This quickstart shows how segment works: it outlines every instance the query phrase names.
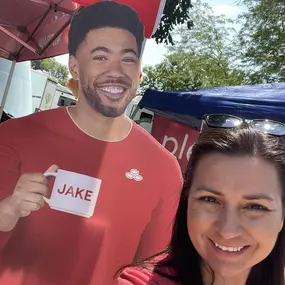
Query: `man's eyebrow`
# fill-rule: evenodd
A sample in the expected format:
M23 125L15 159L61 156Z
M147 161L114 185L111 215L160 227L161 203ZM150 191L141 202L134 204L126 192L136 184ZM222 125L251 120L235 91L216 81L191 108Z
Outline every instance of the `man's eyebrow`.
M122 54L128 53L132 53L136 56L138 57L138 53L133 49L131 48L127 48L122 50Z
M112 51L112 50L106 47L102 46L98 46L98 47L93 48L90 53L94 53L98 51L102 51L107 53L111 53ZM121 53L123 54L130 53L134 54L137 58L138 56L138 54L134 49L130 48L125 48L127 49L122 49Z
M94 53L98 51L102 51L107 53L111 53L112 51L108 48L103 46L99 46L94 48L93 48L90 53L92 53L90 54Z

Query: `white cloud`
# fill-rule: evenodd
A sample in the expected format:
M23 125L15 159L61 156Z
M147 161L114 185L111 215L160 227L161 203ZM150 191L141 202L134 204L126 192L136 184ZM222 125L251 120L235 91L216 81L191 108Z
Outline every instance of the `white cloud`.
M56 60L60 63L64 65L68 66L68 60L69 56L70 55L67 54L63 55L55 57Z
M213 5L212 8L215 14L218 15L224 14L228 16L232 15L237 13L238 7L230 5Z
M166 47L162 44L157 44L154 39L150 39L152 40L147 40L143 55L142 60L143 65L153 65L157 64L163 60L166 52Z
M212 5L213 12L217 15L225 15L228 17L232 18L236 18L240 13L244 11L244 8L240 6L232 5L222 4L220 5Z

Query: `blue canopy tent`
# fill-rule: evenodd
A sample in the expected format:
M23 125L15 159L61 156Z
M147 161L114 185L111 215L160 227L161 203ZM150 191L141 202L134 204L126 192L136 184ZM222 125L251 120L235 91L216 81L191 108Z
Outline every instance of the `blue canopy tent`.
M145 93L138 106L141 108L145 108L150 110L165 117L178 121L196 128L200 128L201 120L204 114L216 113L229 114L235 115L247 119L269 119L279 121L285 123L285 83L275 83L273 84L268 84L228 87L223 87L211 88L189 91L157 91L148 89Z

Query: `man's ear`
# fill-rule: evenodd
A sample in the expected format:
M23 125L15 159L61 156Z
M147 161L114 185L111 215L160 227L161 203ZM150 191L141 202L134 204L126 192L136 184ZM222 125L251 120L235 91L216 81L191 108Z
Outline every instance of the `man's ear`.
M139 79L139 83L141 83L143 78L142 65L142 61L140 60L139 64L140 70Z
M78 81L79 79L79 70L78 63L77 59L73 56L70 56L69 59L69 71L73 79Z
M141 70L139 78L140 79L140 83L141 83L143 79L143 74Z

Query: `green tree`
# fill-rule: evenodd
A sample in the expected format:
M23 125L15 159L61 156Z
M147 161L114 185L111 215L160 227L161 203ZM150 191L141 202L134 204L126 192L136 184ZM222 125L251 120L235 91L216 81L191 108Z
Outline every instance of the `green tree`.
M141 84L139 92L143 94L146 89L151 88L161 90L184 90L215 87L220 86L228 86L239 85L244 83L245 74L241 71L230 67L226 61L217 61L216 59L206 56L199 56L188 53L178 52L166 56L166 59L162 62L154 66L146 66L143 71L144 73L144 78Z
M161 19L159 26L156 32L153 36L157 43L173 44L173 38L171 34L176 26L182 24L186 24L189 29L192 25L192 21L190 19L188 11L192 8L191 0L167 0L165 6Z
M242 62L245 67L249 71L251 79L254 83L265 82L279 82L285 80L285 7L285 2L282 0L242 0L242 4L247 6L247 11L241 15L240 19L243 24L239 35L240 45L242 53Z
M32 69L36 69L48 72L50 75L54 76L58 80L60 84L65 85L68 78L68 76L69 72L67 67L66 66L59 63L53 58L48 58L50 59L47 59L32 61L31 64Z
M224 15L215 15L211 7L206 3L198 0L193 4L193 8L189 12L190 21L194 24L190 30L187 25L181 25L176 28L175 33L174 45L168 48L169 53L181 52L188 53L199 56L204 56L217 59L219 61L224 62L228 61L235 62L236 46L233 42L237 35L237 32L234 27L234 21Z
M191 29L185 24L177 26L175 30L174 45L168 47L168 52L164 61L156 66L146 66L143 71L145 75L140 90L141 95L148 88L164 90L195 89L220 86L225 86L238 85L248 83L246 74L238 68L237 59L236 55L238 48L235 43L237 36L233 21L223 15L219 16L215 15L213 11L209 5L199 0L193 3L193 7L189 12L189 19L193 24Z

